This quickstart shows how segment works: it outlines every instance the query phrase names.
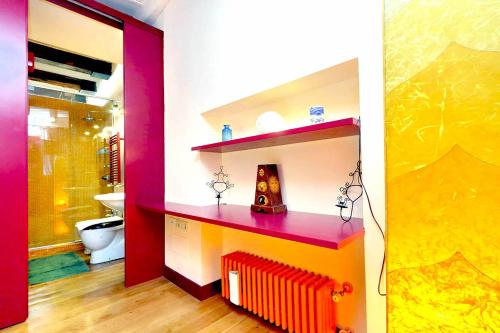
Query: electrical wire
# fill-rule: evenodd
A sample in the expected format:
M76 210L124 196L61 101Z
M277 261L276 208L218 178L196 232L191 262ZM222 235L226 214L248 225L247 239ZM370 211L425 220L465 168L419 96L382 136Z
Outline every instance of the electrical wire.
M379 275L377 291L380 296L387 296L387 292L383 293L381 291L381 285L383 272L385 265L385 235L383 230L381 226L376 218L374 213L369 195L367 190L362 179L362 172L360 167L358 178L363 190L366 195L367 200L371 216L372 216L373 220L378 228L384 242L384 249L382 262ZM358 146L358 163L361 164L361 135L359 135ZM358 118L358 122L360 126L360 118Z
M361 196L354 198L354 201L349 195L349 189L352 187L361 187L361 190L366 196L371 216L381 234L382 238L384 242L384 249L382 262L379 275L377 291L380 296L386 296L387 294L381 291L382 278L385 265L385 259L386 255L385 248L385 235L383 230L380 224L375 216L369 195L365 185L362 178L361 157L361 136L359 136L358 145L358 159L355 171L348 174L352 177L350 183L346 183L345 187L340 188L341 193L346 196L346 201L348 200L351 202L350 213L348 217L344 217L342 214L342 210L345 208L349 208L341 201L342 197L338 198L339 202L336 206L340 208L340 215L345 224L350 222L352 218L353 212L354 204ZM355 184L356 176L358 184ZM358 124L360 124L360 119L358 119Z
M362 178L360 173L359 179L363 189L366 195L369 208L372 217L379 230L384 241L384 251L383 258L379 275L378 286L377 290L380 296L385 296L388 294L386 293L382 293L381 290L381 284L383 272L385 264L385 235L379 223L375 217L371 204L368 193L364 184L363 183Z

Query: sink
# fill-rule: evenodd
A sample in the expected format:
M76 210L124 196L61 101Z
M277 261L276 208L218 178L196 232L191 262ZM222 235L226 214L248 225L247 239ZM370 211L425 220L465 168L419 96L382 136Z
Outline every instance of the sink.
M124 205L125 193L108 193L106 194L102 194L96 195L95 194L94 199L98 201L105 206L113 210L119 211L123 213L124 207Z

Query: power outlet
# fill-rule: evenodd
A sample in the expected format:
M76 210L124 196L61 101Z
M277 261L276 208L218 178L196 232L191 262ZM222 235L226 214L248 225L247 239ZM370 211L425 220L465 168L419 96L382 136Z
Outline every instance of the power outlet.
M175 227L177 229L181 231L186 232L188 231L188 223L184 221L174 220L176 219L169 219L169 223L171 227Z

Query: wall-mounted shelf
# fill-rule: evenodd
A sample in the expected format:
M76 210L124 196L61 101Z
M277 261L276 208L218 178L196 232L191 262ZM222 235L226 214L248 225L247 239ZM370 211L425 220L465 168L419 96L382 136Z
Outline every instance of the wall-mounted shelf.
M359 123L357 119L351 117L312 125L275 132L257 135L220 142L194 147L190 149L194 151L218 153L222 153L269 147L304 142L321 140L355 135L359 135Z
M363 220L359 218L353 218L349 223L343 224L342 219L338 216L290 211L286 213L273 215L252 212L248 206L237 205L205 206L197 206L165 202L145 202L136 204L140 208L150 211L195 220L263 235L334 249L340 249L350 242L364 234Z

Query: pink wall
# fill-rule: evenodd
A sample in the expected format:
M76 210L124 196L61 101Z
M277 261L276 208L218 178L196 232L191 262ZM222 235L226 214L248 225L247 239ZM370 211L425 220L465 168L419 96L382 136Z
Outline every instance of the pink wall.
M27 187L28 183L27 168L27 0L2 0L0 11L0 127L0 243L2 247L0 254L1 271L0 276L0 328L6 327L25 320L28 314L27 273L28 256L27 233Z
M163 79L163 33L159 31L152 31L132 23L125 22L124 29L124 98L125 120L125 190L126 194L125 213L126 218L125 237L125 286L131 286L163 275L164 262L164 215L151 213L137 209L136 202L141 201L164 201L164 108Z

